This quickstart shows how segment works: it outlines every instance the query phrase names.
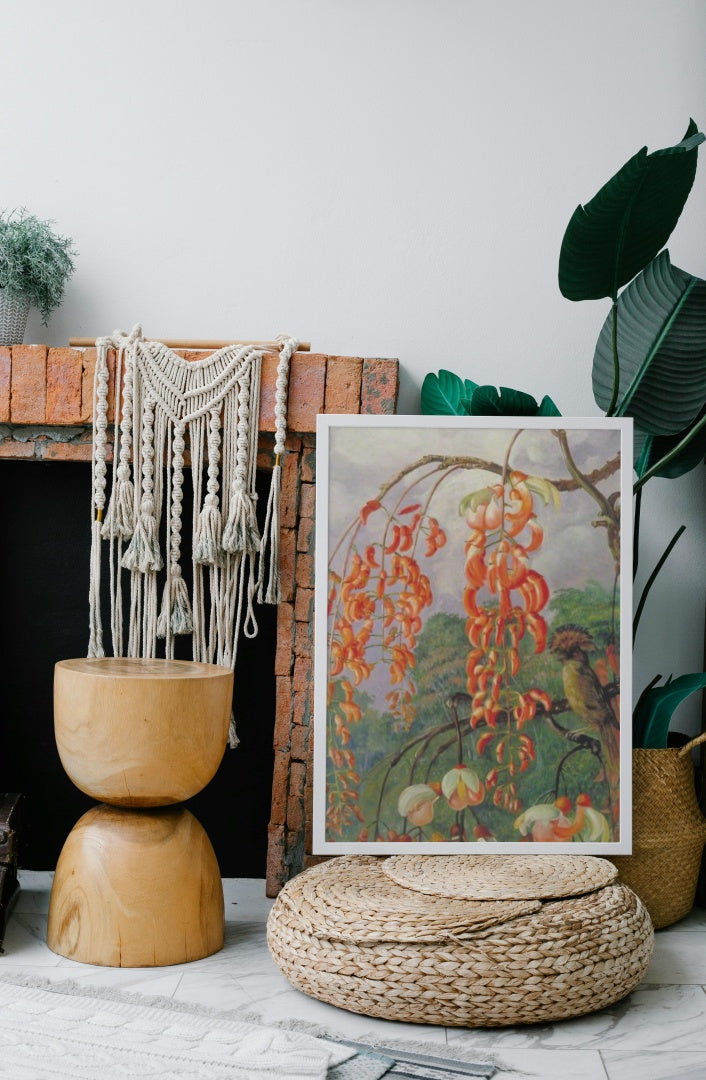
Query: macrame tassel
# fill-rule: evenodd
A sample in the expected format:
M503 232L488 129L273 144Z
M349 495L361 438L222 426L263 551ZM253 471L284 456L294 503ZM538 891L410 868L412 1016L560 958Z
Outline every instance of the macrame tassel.
M242 552L256 552L260 550L261 541L257 521L254 500L243 488L238 488L231 499L228 521L223 532L222 545L224 551L231 554Z
M99 602L101 571L101 520L97 517L92 524L90 567L89 611L89 641L87 653L88 658L105 656L103 644Z
M208 494L205 499L204 506L199 516L193 550L194 560L197 564L219 566L224 562L224 554L222 546L222 536L223 530L221 514L216 496Z
M233 712L231 712L228 736L228 745L230 749L235 749L240 743L239 736L238 738L236 727L235 717Z
M166 638L170 630L173 635L187 635L193 633L193 616L187 588L180 571L179 567L172 568L172 576L165 586L161 609L157 624L157 637Z
M157 525L154 514L154 505L151 499L143 499L140 511L130 543L123 556L122 564L126 569L143 573L162 570L163 564L157 533Z
M281 582L279 566L280 504L281 492L281 466L278 460L273 468L263 536L261 556L258 577L258 590L257 595L258 603L279 604L281 597ZM265 551L269 546L269 573L267 587L263 597Z
M105 520L102 527L101 534L104 539L119 538L124 540L132 537L135 529L134 506L134 486L129 477L129 468L125 468L121 465L118 470L115 486L111 495Z

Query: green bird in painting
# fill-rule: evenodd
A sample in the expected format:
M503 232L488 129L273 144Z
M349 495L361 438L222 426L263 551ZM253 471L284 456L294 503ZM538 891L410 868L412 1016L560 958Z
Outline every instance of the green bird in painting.
M562 673L564 690L569 707L601 741L609 770L617 767L619 756L619 723L614 711L611 698L590 663L588 653L596 648L591 635L584 629L571 623L557 628L552 637L549 648L562 662Z

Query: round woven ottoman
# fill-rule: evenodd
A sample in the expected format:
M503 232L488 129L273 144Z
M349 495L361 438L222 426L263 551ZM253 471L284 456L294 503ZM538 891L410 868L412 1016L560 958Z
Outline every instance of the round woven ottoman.
M350 1011L387 1019L448 1026L493 1026L547 1022L595 1011L624 998L642 979L652 955L654 936L650 919L638 896L617 881L617 871L607 860L584 856L411 856L342 856L305 871L283 886L268 918L267 937L272 957L288 980L304 993Z

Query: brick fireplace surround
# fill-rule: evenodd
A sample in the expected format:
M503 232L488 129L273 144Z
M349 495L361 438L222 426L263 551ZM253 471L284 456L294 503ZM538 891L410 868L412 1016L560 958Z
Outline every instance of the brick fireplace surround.
M274 765L267 859L267 894L274 897L287 879L318 859L311 854L313 647L315 461L315 429L317 413L395 413L398 387L398 361L389 359L370 359L298 353L292 359L289 395L287 452L283 464L281 527L281 565L283 598L278 610L275 664L276 708L274 735ZM92 396L96 349L51 348L43 345L0 347L0 458L46 461L91 461ZM266 353L263 359L258 466L271 469L277 354ZM208 352L175 350L186 359L198 359ZM109 460L113 457L109 431Z

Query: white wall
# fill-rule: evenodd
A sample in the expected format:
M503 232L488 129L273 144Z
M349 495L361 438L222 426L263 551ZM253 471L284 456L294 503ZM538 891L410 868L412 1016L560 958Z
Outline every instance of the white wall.
M186 5L165 1L24 0L2 6L0 207L26 206L74 237L79 254L64 306L45 329L32 317L26 340L57 343L142 322L151 337L268 337L285 329L311 341L318 351L401 358L401 412L416 412L423 374L444 365L474 379L552 395L565 415L597 414L590 387L591 357L607 303L570 304L555 285L559 246L569 216L643 143L654 149L680 140L690 115L706 126L706 6L702 0L374 0L208 0ZM704 568L704 469L680 481L653 481L645 501L645 566L650 565L680 521L690 526L648 607L636 654L638 687L655 672L701 670L703 658ZM706 277L706 164L702 163L692 195L669 247L676 264Z

